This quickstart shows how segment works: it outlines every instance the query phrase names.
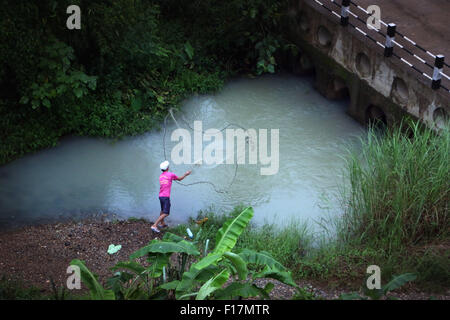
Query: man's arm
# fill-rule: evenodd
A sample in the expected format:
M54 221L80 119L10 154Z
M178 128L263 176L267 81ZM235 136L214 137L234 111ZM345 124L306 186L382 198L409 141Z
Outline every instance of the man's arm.
M187 171L183 176L179 177L175 180L180 181L181 181L187 176L191 174L191 171Z

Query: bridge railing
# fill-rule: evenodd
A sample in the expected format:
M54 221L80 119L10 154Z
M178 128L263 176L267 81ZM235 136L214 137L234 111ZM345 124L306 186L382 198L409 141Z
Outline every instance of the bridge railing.
M386 34L382 29L378 29L367 24L367 20L363 19L350 9L351 5L355 6L359 11L363 12L365 16L372 17L370 13L352 0L322 0L313 0L319 5L341 20L342 27L350 26L359 32L365 37L372 41L382 48L386 57L393 56L417 72L417 73L431 81L431 87L436 90L440 89L450 93L450 90L442 84L442 76L450 81L450 77L444 71L444 67L450 67L445 61L445 57L440 54L435 55L403 34L396 30L396 24L392 23L387 23L379 19L373 18L379 21L381 26L382 24L386 30ZM397 36L406 41L408 45L416 48L427 56L424 58L415 53L405 45L396 40ZM340 14L323 2L327 2L340 9ZM355 24L361 22L368 30L365 31ZM427 61L431 57L435 62ZM399 51L394 50L394 46L399 48ZM427 74L430 70L432 75ZM419 65L415 64L418 60ZM408 59L413 58L413 60Z

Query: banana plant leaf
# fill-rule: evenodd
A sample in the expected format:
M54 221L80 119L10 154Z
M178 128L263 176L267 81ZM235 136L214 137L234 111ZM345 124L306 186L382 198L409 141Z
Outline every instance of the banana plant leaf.
M269 253L264 251L258 252L252 250L246 249L243 250L243 251L238 254L247 264L250 263L262 266L267 266L271 269L274 270L285 271L289 271L283 265L272 257Z
M175 290L176 288L180 282L179 280L175 280L167 283L165 283L159 286L161 289L170 290Z
M119 262L114 266L110 268L113 271L120 269L124 269L129 270L133 272L138 275L143 273L146 269L138 263L134 261L126 261L122 262Z
M169 254L155 253L146 260L152 264L145 270L149 273L150 277L158 277L162 276L163 270L164 267L168 265L170 256Z
M342 300L367 300L367 298L360 296L358 293L354 292L352 293L345 293L340 295L339 299Z
M406 273L395 277L388 283L382 287L382 290L384 294L385 294L402 286L408 282L413 281L415 280L417 276L415 274L411 273Z
M265 288L260 288L253 284L247 283L234 282L230 284L230 285L223 289L220 289L214 292L214 298L221 300L229 300L240 297L245 299L246 298L256 297L260 296L268 299L268 295L273 287L273 283L268 283Z
M83 282L88 288L90 292L91 298L94 300L114 300L115 298L114 292L111 290L105 290L97 280L96 278L89 270L85 265L84 262L78 259L75 259L71 261L70 265L74 265L80 267L80 275Z
M244 209L240 214L224 223L224 225L218 231L215 241L216 245L213 252L217 254L222 254L233 249L239 237L247 226L253 216L254 212L252 207L247 207L249 208Z
M182 279L177 287L176 292L177 298L189 292L195 283L198 276L211 265L215 263L222 258L222 254L218 254L210 253L205 257L200 260L196 263L192 264L189 270L183 273Z
M165 241L179 242L185 240L184 238L178 235L168 232L166 232L163 237L162 240Z
M177 242L168 242L155 239L151 241L149 245L141 248L132 254L130 255L130 259L135 259L146 255L150 253L172 253L176 252L181 253L186 253L190 255L200 255L200 253L196 247L191 243L184 240Z
M274 269L270 269L269 267L265 267L262 271L254 274L252 278L269 278L277 280L283 283L294 287L298 287L298 285L293 281L292 276L290 272L282 271Z
M225 251L224 256L225 257L231 261L236 269L240 280L244 280L246 279L248 275L248 271L246 262L238 255L234 253L230 252L226 252Z
M229 278L230 274L229 270L225 269L218 274L214 277L207 281L200 289L196 297L196 300L203 300L207 298L210 294L219 289L224 285Z

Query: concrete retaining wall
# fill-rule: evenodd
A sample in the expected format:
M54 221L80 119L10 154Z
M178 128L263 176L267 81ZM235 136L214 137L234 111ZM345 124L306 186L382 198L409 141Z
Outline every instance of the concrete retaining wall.
M348 109L348 113L361 123L366 124L371 119L377 118L384 121L389 125L400 120L406 115L411 115L432 127L441 126L450 113L450 95L442 90L431 90L431 82L426 79L420 79L419 75L394 57L386 58L383 53L383 49L363 36L352 27L342 27L338 18L319 6L312 0L296 0L291 3L288 14L289 18L285 23L285 35L301 49L299 55L289 55L284 57L284 64L288 66L293 73L302 74L314 72L316 76L316 89L327 98L334 99L340 99L349 94L351 102Z

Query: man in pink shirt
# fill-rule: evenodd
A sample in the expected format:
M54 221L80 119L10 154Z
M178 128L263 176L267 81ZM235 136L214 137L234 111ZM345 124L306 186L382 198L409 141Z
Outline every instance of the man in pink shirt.
M169 161L165 161L160 164L160 169L163 171L159 178L160 186L159 198L161 207L161 210L159 218L156 221L151 227L152 231L159 233L158 225L163 228L168 226L164 223L164 219L170 214L170 195L172 183L173 180L181 181L192 172L188 171L181 177L176 176L174 173L168 171L169 169Z

